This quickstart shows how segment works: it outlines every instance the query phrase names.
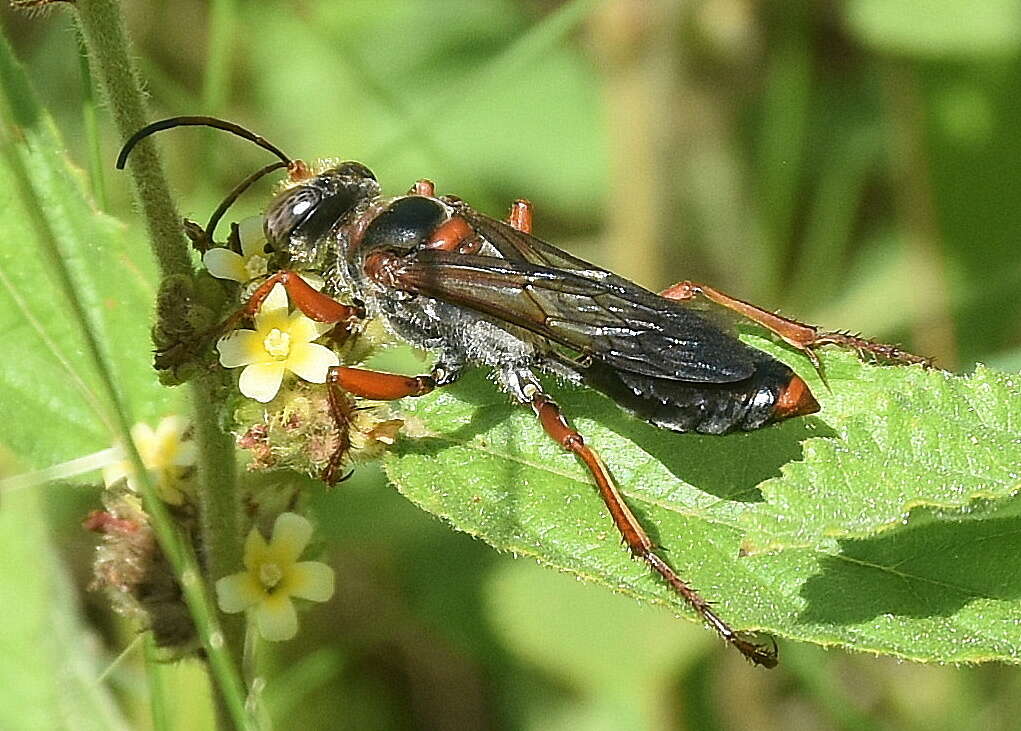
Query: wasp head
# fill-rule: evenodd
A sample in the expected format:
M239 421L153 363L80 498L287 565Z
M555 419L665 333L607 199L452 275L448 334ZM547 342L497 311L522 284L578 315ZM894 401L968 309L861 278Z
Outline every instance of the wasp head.
M281 267L294 268L317 268L322 266L332 249L332 233L340 226L350 222L370 201L379 196L380 189L375 177L369 169L357 162L343 162L285 189L272 201L265 214L265 232L269 248L279 257Z

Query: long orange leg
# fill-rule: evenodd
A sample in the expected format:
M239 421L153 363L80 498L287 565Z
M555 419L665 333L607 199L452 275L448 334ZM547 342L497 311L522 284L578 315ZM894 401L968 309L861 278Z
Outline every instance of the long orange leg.
M569 424L557 404L542 392L534 392L531 404L545 432L566 450L575 454L585 465L595 481L600 494L610 513L615 525L633 556L643 561L664 579L671 588L679 595L725 640L755 664L773 668L777 662L777 650L774 642L771 647L758 644L736 632L714 612L707 601L677 575L673 568L657 553L651 540L627 505L616 486L606 466L594 451L586 445L583 436Z
M198 336L199 340L203 341L219 336L233 329L243 320L254 316L276 284L282 284L296 307L308 317L318 322L331 323L351 322L364 316L360 307L345 305L314 289L294 271L282 270L271 275L253 292L244 305L221 322Z
M339 431L343 437L350 410L348 394L374 401L389 401L428 394L436 388L453 382L458 376L459 368L437 364L429 375L407 376L344 366L331 367L327 375L328 398L332 415ZM347 442L342 438L321 478L330 486L335 483L347 449Z
M242 319L254 315L277 283L283 285L290 299L300 311L313 320L326 323L339 323L363 316L360 308L343 304L316 290L294 271L288 270L281 270L268 277L251 295L245 305L227 319L220 327L225 331Z
M933 365L931 359L909 353L895 346L879 343L844 332L826 331L768 311L744 301L737 299L704 284L685 280L662 291L659 295L671 299L683 301L692 299L699 295L736 312L746 318L763 326L794 347L802 350L818 369L820 364L814 350L824 345L833 344L886 360L907 364L919 364L929 368Z
M711 626L727 641L754 663L767 667L775 667L777 654L775 645L770 648L754 643L738 634L714 612L707 602L691 587L679 577L673 569L654 549L653 543L622 497L605 465L595 452L585 444L583 436L569 424L556 403L540 392L535 392L531 404L545 432L566 450L575 454L585 465L595 481L600 494L610 513L615 525L633 556L644 561L655 571ZM525 233L532 233L532 205L528 200L520 199L513 202L507 221L514 228Z
M437 377L431 374L412 377L344 366L335 366L330 369L327 376L327 383L334 385L353 395L376 401L389 401L409 397L422 396L434 390L438 386Z

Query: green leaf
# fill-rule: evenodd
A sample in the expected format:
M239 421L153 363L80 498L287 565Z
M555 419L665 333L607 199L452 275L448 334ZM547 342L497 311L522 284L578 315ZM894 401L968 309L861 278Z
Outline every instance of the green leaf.
M1021 43L1021 3L1016 0L984 0L977 2L966 0L853 0L844 6L850 28L867 43L881 50L923 57L955 57L967 59L986 56L1004 56L1016 53Z
M5 395L0 442L25 468L40 468L110 446L112 427L104 422L109 414L96 376L88 364L79 327L35 237L37 232L19 194L15 177L5 159L0 159L0 236L7 244L0 249L0 330L17 356L0 359L0 389ZM19 129L18 150L60 245L60 253L72 273L74 284L112 365L120 393L135 404L135 417L151 422L168 411L169 391L159 387L151 365L150 328L154 277L150 255L141 240L129 241L123 225L98 211L85 194L79 172L65 157L64 146L47 115L39 106L5 43L0 41L0 79L15 104L10 122Z
M626 499L681 575L699 589L734 627L928 661L1021 660L1021 639L1012 628L1021 618L1021 575L1008 571L1001 557L1015 555L1021 532L1009 532L1015 518L991 517L972 502L978 497L1002 498L1016 491L1021 463L1013 414L1021 413L1018 387L1009 377L985 371L966 379L916 368L864 366L850 353L824 353L829 392L803 361L758 337L749 341L796 364L822 405L822 413L751 432L719 437L675 434L637 421L594 392L548 384L566 414L608 462ZM409 420L430 432L428 437L402 440L384 466L401 492L426 510L496 546L690 615L690 610L640 564L629 559L584 468L545 436L529 410L514 406L490 384L474 374L453 387L407 404ZM818 532L804 547L745 557L750 526L771 544L786 520L795 536ZM834 529L827 517L851 512L856 539L839 542L822 532ZM872 538L868 534L904 522L912 505L940 506L946 512L913 514L906 525ZM809 488L818 491L789 507L771 502Z
M789 636L829 645L839 644L856 649L886 653L914 660L946 662L976 662L990 660L1021 662L1021 639L1017 630L1021 620L1021 571L1013 559L1021 548L1021 501L1012 498L956 511L914 510L903 527L869 538L838 541L834 550L795 549L746 558L748 567L773 585L796 591L796 613Z
M977 500L1007 497L1021 490L1021 377L980 367L972 377L958 377L938 371L915 368L883 368L859 365L846 354L828 359L832 394L821 393L822 419L835 431L834 437L806 440L803 460L785 466L782 478L769 480L760 486L767 503L743 519L749 530L744 546L748 552L794 547L832 547L835 538L866 536L904 523L913 507L962 508Z

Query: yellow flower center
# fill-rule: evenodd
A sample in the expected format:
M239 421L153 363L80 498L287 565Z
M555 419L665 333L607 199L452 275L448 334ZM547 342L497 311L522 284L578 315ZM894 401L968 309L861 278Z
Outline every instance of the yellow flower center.
M273 563L262 563L259 568L259 580L266 589L271 590L276 587L283 577L283 572L277 564Z
M243 265L249 279L253 279L266 274L268 270L268 258L260 254L253 254L247 258Z
M289 356L291 338L289 334L277 328L273 328L264 339L263 346L266 352L270 355L279 360L285 359Z

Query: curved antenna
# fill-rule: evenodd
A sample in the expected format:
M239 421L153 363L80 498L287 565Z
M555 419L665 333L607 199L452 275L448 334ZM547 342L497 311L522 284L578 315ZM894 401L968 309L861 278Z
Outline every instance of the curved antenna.
M264 167L250 175L234 188L219 205L210 218L205 228L206 240L212 242L216 226L229 208L250 186L269 173L282 168L289 167L289 163L277 161Z
M138 142L157 132L181 126L206 126L229 132L250 141L275 155L286 165L290 165L292 161L285 153L262 137L235 123L208 116L178 116L157 121L145 126L134 133L124 144L118 156L116 164L116 169L123 169L129 155Z

